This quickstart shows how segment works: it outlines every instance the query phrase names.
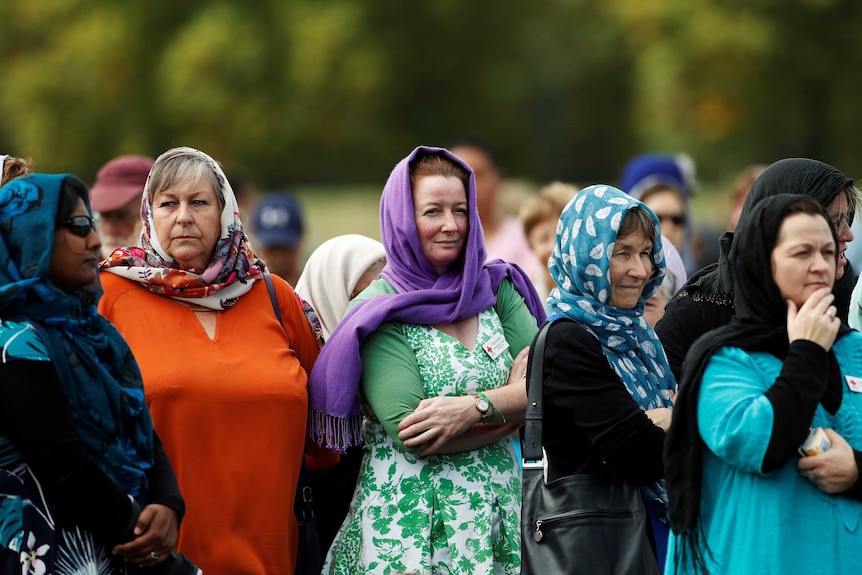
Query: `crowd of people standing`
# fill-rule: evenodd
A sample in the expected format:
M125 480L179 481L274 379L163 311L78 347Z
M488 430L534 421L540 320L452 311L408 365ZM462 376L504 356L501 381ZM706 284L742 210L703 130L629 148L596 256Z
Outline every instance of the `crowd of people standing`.
M847 252L859 194L853 180L834 167L814 159L788 158L758 168L746 185L735 228L716 239L717 263L699 266L689 203L696 186L692 160L683 154L643 154L625 165L618 187L553 183L508 217L494 206L503 177L489 150L474 141L449 148L417 146L392 169L380 197L380 241L350 233L324 241L301 266L305 224L296 198L282 192L266 195L250 213L252 228L244 227L239 198L218 161L199 149L175 147L156 157L122 156L105 163L90 188L71 174L41 174L26 158L0 157L0 573L75 573L89 565L99 573L287 575L309 568L304 556L308 525L295 512L296 496L310 493L323 553L314 574L522 573L522 537L556 548L570 573L836 573L849 571L862 547L862 335L862 293ZM625 485L637 495L638 562L605 556L593 537L614 538L614 522L571 515L540 525L523 521L519 430L526 422L529 365L541 366L545 486L597 490ZM785 551L804 540L820 552L801 556ZM533 357L534 339L547 324L543 357Z

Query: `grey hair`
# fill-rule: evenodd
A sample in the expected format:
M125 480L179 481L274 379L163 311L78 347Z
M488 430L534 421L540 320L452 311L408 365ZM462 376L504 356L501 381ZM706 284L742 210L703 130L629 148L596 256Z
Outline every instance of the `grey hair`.
M151 205L159 193L181 181L191 176L193 185L206 178L215 190L220 211L227 205L224 195L223 185L209 159L193 150L189 149L179 149L173 152L161 155L151 169L149 180L149 200Z

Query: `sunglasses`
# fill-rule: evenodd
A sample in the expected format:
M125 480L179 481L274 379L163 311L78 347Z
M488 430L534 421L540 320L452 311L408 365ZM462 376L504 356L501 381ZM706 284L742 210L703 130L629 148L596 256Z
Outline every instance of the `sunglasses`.
M88 216L80 215L57 223L59 226L67 228L73 234L80 237L85 238L92 232L96 230L94 219Z
M686 222L686 216L678 214L666 215L662 215L656 214L656 215L660 222L668 221L672 222L675 226L683 226Z

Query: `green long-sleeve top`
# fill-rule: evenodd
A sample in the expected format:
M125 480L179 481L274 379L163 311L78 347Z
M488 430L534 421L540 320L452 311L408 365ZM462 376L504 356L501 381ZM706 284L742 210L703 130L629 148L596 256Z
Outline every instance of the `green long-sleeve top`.
M398 424L416 409L419 403L426 398L416 357L402 330L402 322L391 321L383 323L363 342L360 351L363 366L360 390L364 410L370 410L399 448L414 453L419 448L406 448L398 438ZM503 326L504 336L509 346L508 352L513 359L524 347L529 346L538 329L535 318L531 314L523 298L516 290L510 281L504 280L498 289L495 310ZM396 294L396 290L384 279L377 279L352 302L351 306L361 301L383 294Z

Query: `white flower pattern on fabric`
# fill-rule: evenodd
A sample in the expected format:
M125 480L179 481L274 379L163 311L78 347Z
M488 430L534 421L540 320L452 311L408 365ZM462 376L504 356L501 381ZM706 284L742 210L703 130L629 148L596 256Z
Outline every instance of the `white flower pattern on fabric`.
M46 572L46 566L44 562L40 557L44 556L51 547L45 543L36 548L36 538L34 532L29 532L27 538L27 546L26 550L21 551L21 555L22 575L44 575Z
M26 464L20 463L15 468L0 471L0 573L20 573L24 575L120 575L128 572L127 564L96 540L91 533L77 526L58 526L38 481Z

